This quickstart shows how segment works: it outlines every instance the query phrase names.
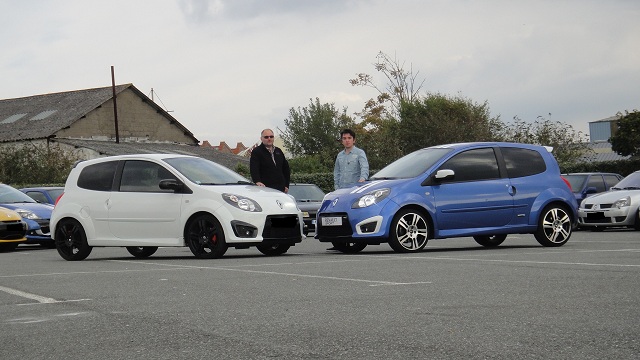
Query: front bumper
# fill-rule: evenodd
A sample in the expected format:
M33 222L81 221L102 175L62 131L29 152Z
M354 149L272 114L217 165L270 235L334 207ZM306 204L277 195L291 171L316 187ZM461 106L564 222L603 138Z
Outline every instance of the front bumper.
M587 227L592 226L600 226L604 227L609 226L629 226L634 225L635 221L634 213L631 211L631 207L626 206L621 208L614 208L594 210L582 208L578 210L578 225Z

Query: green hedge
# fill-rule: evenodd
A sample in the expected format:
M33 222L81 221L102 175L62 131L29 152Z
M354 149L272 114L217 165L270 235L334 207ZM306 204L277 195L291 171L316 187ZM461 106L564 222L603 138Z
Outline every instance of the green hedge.
M640 170L640 158L633 159L621 160L606 162L580 163L568 166L562 167L561 170L564 173L589 172L600 172L617 173L621 175L626 176L635 171Z

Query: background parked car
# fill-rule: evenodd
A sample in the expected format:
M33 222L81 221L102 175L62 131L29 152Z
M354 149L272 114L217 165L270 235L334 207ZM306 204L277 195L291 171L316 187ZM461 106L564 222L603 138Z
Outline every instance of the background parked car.
M419 252L430 239L472 236L478 244L488 247L499 246L509 234L531 233L542 246L562 246L570 238L577 216L577 202L567 183L561 177L559 167L549 148L531 145L511 143L462 143L436 146L418 150L399 159L382 169L360 186L333 191L326 195L318 213L316 237L319 241L331 242L337 250L344 252L359 252L367 245L387 242L397 252Z
M289 185L289 194L293 196L296 200L298 207L302 212L305 225L304 232L306 236L310 232L315 232L316 226L316 218L317 212L321 205L325 193L317 185L313 184L294 183Z
M10 251L16 248L18 244L26 241L25 235L26 233L26 223L22 221L21 216L16 212L6 208L0 207L0 252Z
M591 196L584 199L578 210L579 222L580 227L595 230L600 230L610 227L633 227L637 230L640 230L640 171L636 171L623 179L608 191Z
M55 204L56 199L64 192L64 187L33 187L29 188L24 188L18 189L38 202L43 203Z
M56 247L50 235L50 230L49 225L53 206L50 204L39 203L34 200L22 192L6 184L0 184L0 206L13 210L19 214L27 225L27 243L38 243L44 246L51 247Z
M594 194L606 191L623 179L622 175L614 173L603 173L593 172L591 173L571 173L562 175L570 184L577 201L579 205L583 199Z

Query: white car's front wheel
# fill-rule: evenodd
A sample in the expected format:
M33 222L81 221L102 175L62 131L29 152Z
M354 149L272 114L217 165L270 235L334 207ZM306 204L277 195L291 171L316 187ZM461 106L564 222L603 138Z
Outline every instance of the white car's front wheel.
M185 230L185 240L192 253L198 258L204 258L209 259L222 257L228 249L225 239L224 232L218 220L213 216L209 214L201 214L196 216L187 223Z

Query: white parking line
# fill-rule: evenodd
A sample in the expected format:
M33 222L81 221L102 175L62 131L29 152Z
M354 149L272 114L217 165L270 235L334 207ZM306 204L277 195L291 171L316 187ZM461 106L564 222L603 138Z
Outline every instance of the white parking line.
M40 303L54 303L59 302L55 299L41 296L25 292L18 290L0 286L0 291L2 291L10 294L29 299L37 301Z

